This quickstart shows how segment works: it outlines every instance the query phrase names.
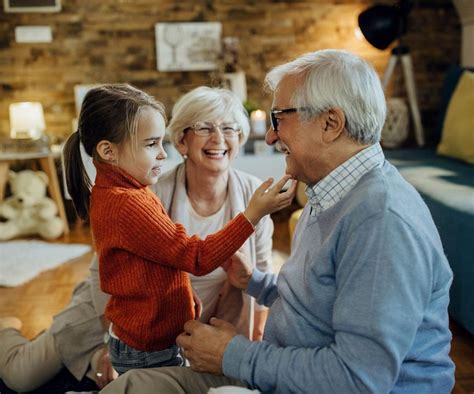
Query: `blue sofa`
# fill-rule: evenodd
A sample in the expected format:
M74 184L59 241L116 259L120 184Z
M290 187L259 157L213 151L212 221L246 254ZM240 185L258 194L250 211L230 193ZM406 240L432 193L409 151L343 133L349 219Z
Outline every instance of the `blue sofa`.
M430 210L435 223L438 228L445 252L454 274L453 283L451 289L449 311L451 317L474 335L474 165L454 159L437 155L435 149L411 149L385 150L386 157L399 169L401 173L419 192L424 199ZM435 146L440 142L444 127L444 122L450 101L463 74L467 70L472 72L474 69L453 65L447 71L440 96L440 107L438 113L438 123L432 137L431 146ZM466 138L465 144L474 144L474 129L471 138Z
M388 159L399 169L402 174L421 194L429 208L440 234L444 249L454 274L454 279L451 288L451 298L449 309L450 316L474 335L474 165L454 159L437 155L435 149L405 149L385 152ZM438 123L430 145L435 146L440 142L444 126L444 122L450 101L463 74L467 70L473 72L473 68L464 68L454 65L447 70L440 97L440 105L438 113ZM474 128L465 140L465 144L474 144Z
M398 150L386 150L385 154L388 160L397 167L406 180L412 184L419 192L428 206L439 231L445 252L454 274L453 283L451 289L449 310L450 316L474 335L474 166L467 163L437 155L435 151L430 149L400 149Z

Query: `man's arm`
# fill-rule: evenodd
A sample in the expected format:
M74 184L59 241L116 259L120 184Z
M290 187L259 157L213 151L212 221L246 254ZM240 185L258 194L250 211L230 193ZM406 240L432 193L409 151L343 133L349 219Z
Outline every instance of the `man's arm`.
M222 266L226 272L230 283L235 287L244 290L250 295L256 298L257 303L261 305L270 306L278 296L278 290L276 285L277 275L272 273L265 273L253 268L247 256L243 253L238 251L231 257L230 261L223 264Z
M336 274L337 291L333 314L334 341L326 346L302 347L295 344L284 347L280 344L264 342L252 342L242 336L236 335L232 327L220 321L211 321L211 326L185 325L186 333L181 335L178 342L190 356L191 367L196 370L224 374L238 379L265 392L275 390L282 392L313 392L316 386L320 392L390 392L399 374L401 365L409 351L429 300L432 279L429 264L425 264L429 250L415 231L396 218L392 217L379 223L375 218L364 223L353 232L340 252ZM212 344L212 358L207 348Z
M272 237L274 228L272 219L271 219L270 215L261 220L261 222L256 226L255 236L256 268L260 271L269 273L273 272L272 265L272 244L273 246ZM252 338L254 340L262 340L266 321L268 314L268 307L258 304L252 300L254 311L254 318Z

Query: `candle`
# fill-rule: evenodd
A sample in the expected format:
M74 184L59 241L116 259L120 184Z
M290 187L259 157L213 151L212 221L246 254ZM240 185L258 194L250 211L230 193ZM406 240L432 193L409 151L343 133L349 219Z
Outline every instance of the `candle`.
M253 133L259 135L264 135L267 129L266 120L266 115L264 111L260 110L256 110L251 113L250 118L251 128Z

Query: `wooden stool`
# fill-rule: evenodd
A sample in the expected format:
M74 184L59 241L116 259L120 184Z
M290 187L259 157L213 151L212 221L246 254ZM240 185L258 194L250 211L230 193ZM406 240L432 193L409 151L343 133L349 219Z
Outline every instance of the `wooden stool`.
M8 173L11 163L18 160L38 160L41 170L45 172L49 178L48 191L51 197L56 204L59 216L64 224L64 234L69 234L69 227L63 201L61 190L60 188L54 159L60 157L60 153L51 151L47 152L27 152L23 153L17 152L0 152L0 201L3 201L5 192L5 188L8 178Z

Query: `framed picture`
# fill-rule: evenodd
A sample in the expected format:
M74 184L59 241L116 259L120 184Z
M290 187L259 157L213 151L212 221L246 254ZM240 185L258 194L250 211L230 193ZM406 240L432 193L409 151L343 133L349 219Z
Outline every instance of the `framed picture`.
M75 104L76 114L78 118L80 113L82 103L87 93L93 88L100 86L102 84L80 84L74 86L74 92Z
M223 80L223 87L228 89L235 93L240 99L243 103L247 100L247 96L246 77L244 71L239 71L232 73L224 73L222 78Z
M4 8L5 12L13 13L17 13L26 12L24 13L33 12L59 12L61 9L61 0L4 0Z
M160 71L196 71L213 70L217 68L217 63L221 48L221 33L222 27L220 22L197 22L195 23L159 23L155 25L157 62L157 69Z

